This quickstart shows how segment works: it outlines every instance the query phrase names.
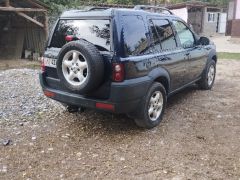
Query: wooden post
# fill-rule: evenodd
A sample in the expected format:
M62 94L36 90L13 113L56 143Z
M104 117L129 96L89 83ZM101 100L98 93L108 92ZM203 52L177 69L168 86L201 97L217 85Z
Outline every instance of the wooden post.
M6 7L0 7L0 11L7 11L22 12L46 12L46 10L45 9L33 8L17 8L10 6Z
M45 11L44 16L44 26L45 36L46 40L48 38L49 28L48 23L49 19L47 14Z
M5 0L5 6L8 7L10 6L10 0Z

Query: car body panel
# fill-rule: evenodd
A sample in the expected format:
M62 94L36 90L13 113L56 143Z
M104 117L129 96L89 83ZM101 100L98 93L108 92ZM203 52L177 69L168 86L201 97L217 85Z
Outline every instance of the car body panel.
M157 81L163 83L167 92L168 97L169 96L182 89L198 81L208 62L215 57L217 59L215 46L212 44L206 46L196 45L190 48L183 48L180 43L173 25L171 21L176 20L182 21L181 19L173 15L169 15L152 13L140 10L118 9L108 9L108 10L89 12L76 10L63 13L54 27L55 29L60 19L110 19L110 40L111 48L109 52L100 52L104 56L105 70L105 76L101 86L92 92L85 95L77 94L72 92L63 86L57 75L57 70L51 67L47 67L45 72L40 75L40 80L43 90L53 91L57 95L52 99L65 103L93 108L96 108L94 103L99 102L110 103L116 106L115 112L122 113L127 113L133 111L142 100L153 83ZM122 20L122 17L128 15L141 16L144 21L148 48L144 55L126 57L124 47L124 24ZM148 22L150 18L167 19L170 23L174 31L176 40L176 48L172 50L160 51L154 50L151 46L152 40ZM122 63L125 68L125 80L122 82L113 82L111 77L112 67L112 63ZM44 56L46 58L58 59L58 55L61 49L50 47L51 40L54 32L53 30L49 38ZM194 32L192 32L196 43L199 38Z

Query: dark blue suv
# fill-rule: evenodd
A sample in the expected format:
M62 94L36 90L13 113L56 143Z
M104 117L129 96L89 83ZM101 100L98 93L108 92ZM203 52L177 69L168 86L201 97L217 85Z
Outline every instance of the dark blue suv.
M161 122L168 97L178 91L192 84L197 83L201 89L211 89L214 83L215 78L217 57L215 47L206 37L198 37L188 26L182 19L170 13L156 13L133 9L90 9L86 11L73 10L63 13L57 22L50 36L42 62L42 72L40 75L40 81L45 95L66 105L69 111L76 111L80 109L89 108L98 109L115 113L124 113L129 115L134 118L137 125L144 128L153 128Z

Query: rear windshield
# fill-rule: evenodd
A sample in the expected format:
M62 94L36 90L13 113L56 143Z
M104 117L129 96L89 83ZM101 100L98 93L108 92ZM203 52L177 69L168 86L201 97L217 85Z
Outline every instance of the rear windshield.
M60 20L57 25L52 38L50 46L51 47L61 48L63 45L67 43L66 36L70 36L73 37L73 40L83 39L97 46L98 49L104 51L110 51L110 21L108 20Z

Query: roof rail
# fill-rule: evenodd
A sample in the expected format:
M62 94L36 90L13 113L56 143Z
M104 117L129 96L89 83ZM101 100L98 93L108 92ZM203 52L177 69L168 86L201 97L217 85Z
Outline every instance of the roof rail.
M152 12L160 13L173 15L173 13L168 9L164 7L157 6L143 5L137 5L133 8L136 10L143 10L147 11Z
M108 7L91 7L86 10L88 11L93 11L102 10L106 10L110 8Z

